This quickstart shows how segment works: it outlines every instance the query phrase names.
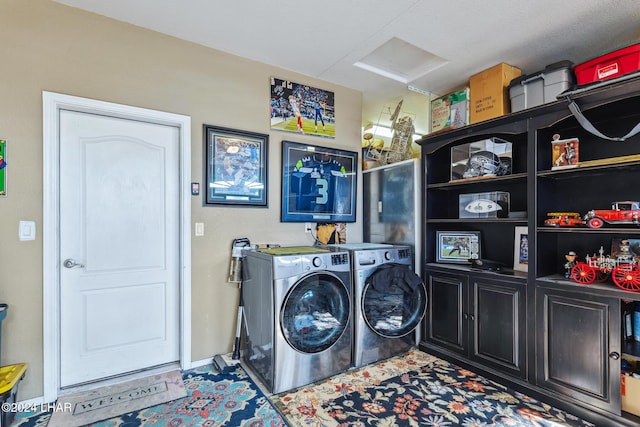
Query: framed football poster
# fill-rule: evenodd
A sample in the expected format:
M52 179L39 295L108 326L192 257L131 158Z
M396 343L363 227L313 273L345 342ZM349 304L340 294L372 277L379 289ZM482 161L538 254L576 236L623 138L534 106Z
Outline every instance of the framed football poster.
M270 121L272 129L299 133L308 135L335 138L335 115L334 96L333 92L286 80L271 77L270 86L271 90L270 101Z
M267 183L268 172L267 163L268 143L269 135L209 125L204 124L205 179L206 189L204 197L204 206L225 205L235 205L259 207L268 207Z
M356 222L356 185L358 158L359 153L287 141L283 141L282 152L282 199L281 222Z

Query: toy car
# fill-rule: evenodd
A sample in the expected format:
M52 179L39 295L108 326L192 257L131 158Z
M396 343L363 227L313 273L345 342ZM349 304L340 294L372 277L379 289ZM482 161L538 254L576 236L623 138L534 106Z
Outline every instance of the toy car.
M632 224L640 227L640 203L636 201L619 201L617 202L612 202L611 209L603 210L591 210L587 212L584 217L587 226L591 228L601 228L605 223L610 224Z
M585 225L585 221L581 217L579 213L575 212L550 212L546 215L550 217L544 221L544 226L563 227L568 227L581 226Z

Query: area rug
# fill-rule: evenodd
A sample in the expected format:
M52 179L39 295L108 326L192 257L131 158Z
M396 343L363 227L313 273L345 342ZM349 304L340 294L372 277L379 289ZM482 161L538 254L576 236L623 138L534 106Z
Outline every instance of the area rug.
M414 349L404 355L376 364L335 376L325 381L287 393L271 396L271 402L282 412L290 426L321 427L336 427L359 426L375 427L404 426L420 426L445 427L458 425L468 427L560 426L585 427L594 425L480 376L435 357Z
M50 427L78 427L124 414L183 398L186 394L181 373L177 371L171 371L92 390L59 397L48 425Z
M283 419L240 365L226 367L219 373L210 365L183 372L182 376L187 394L185 398L153 407L131 412L114 418L88 425L95 427L131 427L142 426L165 427L186 427L191 426L214 427L222 426L229 427L286 427ZM46 427L52 412L19 414L11 427Z

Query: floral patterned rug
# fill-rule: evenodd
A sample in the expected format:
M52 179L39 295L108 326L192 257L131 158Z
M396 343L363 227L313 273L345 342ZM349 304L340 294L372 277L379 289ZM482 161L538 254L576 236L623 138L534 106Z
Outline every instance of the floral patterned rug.
M452 364L418 350L414 349L404 355L395 357L379 363L338 375L310 386L270 397L275 407L281 411L290 426L329 427L365 426L370 427L410 426L446 427L458 425L468 427L512 427L516 426L555 427L565 426L582 427L594 425Z
M187 397L164 404L133 412L111 419L91 424L94 427L133 427L137 426L176 427L198 426L209 427L219 426L238 427L282 427L287 426L280 415L240 365L227 367L217 374L210 365L183 372L184 385L187 392ZM45 427L51 416L51 412L40 412L38 413L19 413L11 427Z

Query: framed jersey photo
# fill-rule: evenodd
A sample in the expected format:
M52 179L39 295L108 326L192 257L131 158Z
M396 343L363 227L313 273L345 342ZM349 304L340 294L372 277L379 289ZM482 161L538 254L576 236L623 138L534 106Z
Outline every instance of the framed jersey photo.
M359 153L287 141L283 141L282 150L283 164L282 179L282 199L281 222L356 222L356 185L358 158Z

